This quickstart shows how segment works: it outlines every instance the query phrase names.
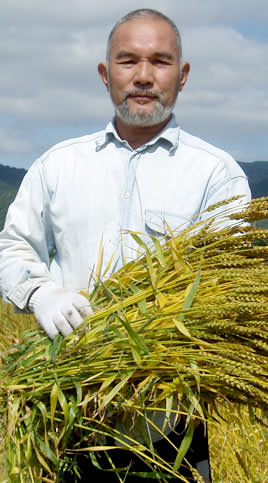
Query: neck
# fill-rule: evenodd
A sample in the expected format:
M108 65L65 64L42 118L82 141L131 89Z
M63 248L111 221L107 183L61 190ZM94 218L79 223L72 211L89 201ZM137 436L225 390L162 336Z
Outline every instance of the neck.
M115 122L115 126L118 133L121 139L126 140L130 146L134 149L136 149L152 139L160 133L167 124L169 122L170 118L166 120L159 124L151 126L135 126L126 124L120 119L116 115Z

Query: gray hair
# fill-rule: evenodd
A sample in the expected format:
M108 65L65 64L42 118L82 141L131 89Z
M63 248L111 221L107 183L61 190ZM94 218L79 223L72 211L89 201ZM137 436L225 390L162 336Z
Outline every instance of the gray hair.
M109 62L110 54L113 37L116 31L120 25L128 21L138 18L152 18L164 20L171 26L176 36L179 60L181 60L182 54L182 49L180 32L175 24L170 18L158 11L153 9L149 9L143 8L145 9L138 9L131 12L126 15L119 20L112 29L108 38L106 54L106 60L108 64Z

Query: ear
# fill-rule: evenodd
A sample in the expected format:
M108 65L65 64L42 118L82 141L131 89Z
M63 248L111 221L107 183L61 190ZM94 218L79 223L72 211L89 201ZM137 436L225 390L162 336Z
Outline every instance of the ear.
M109 85L108 76L107 65L103 62L98 65L98 71L99 75L104 83L107 89L108 91L109 89Z
M178 90L181 92L187 80L190 70L190 63L188 62L184 62L181 67L180 77L179 81L179 85Z

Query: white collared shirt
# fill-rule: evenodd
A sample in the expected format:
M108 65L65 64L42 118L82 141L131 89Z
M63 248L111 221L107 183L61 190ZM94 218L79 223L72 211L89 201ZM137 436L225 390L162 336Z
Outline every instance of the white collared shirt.
M0 234L0 294L20 309L25 309L29 297L33 290L45 282L52 279L60 286L74 290L88 289L90 276L93 283L100 246L103 242L103 271L113 256L110 272L118 269L125 261L137 256L137 246L128 230L142 233L163 235L167 223L173 230L192 218L191 222L208 215L199 214L210 205L238 194L245 194L244 200L250 200L250 192L246 176L231 156L207 143L180 130L173 115L167 126L158 136L134 151L126 141L120 139L113 124L109 123L104 131L63 142L55 146L38 159L29 170L24 178L15 200L9 208L4 229ZM51 252L56 253L50 265Z

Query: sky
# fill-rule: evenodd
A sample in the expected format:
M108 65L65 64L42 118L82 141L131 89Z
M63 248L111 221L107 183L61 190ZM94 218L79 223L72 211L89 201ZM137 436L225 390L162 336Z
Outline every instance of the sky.
M1 13L0 22L0 164L28 169L35 159L55 144L66 139L91 133L104 128L113 115L113 107L105 88L98 76L97 66L100 61L105 60L106 41L110 31L117 20L135 8L155 8L167 15L176 23L182 35L183 60L191 62L191 71L186 86L179 96L174 112L181 128L227 151L237 160L247 162L268 159L268 0L118 0L114 2L106 0L0 0Z

